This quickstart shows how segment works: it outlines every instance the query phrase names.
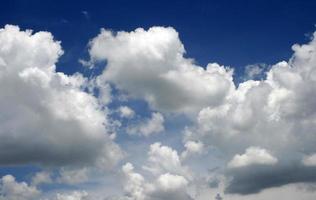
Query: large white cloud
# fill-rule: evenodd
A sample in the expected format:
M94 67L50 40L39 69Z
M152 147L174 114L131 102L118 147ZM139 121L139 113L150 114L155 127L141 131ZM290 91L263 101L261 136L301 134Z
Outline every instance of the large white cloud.
M223 171L231 181L225 192L243 194L256 193L263 189L297 182L316 183L315 153L316 102L313 97L316 93L316 39L305 45L293 45L294 54L290 60L278 63L270 68L256 68L249 72L246 79L261 76L264 70L268 70L266 78L260 81L248 80L235 87L232 76L232 70L217 64L209 64L205 69L195 64L193 60L184 57L185 51L177 32L172 28L154 27L147 30L140 29L130 32L113 32L104 30L90 42L91 63L107 60L107 66L101 75L88 82L98 89L98 98L86 92L88 81L81 74L67 75L56 71L55 65L62 53L59 42L54 41L52 35L46 32L33 33L29 31L21 31L15 26L6 26L0 33L0 164L15 164L38 163L46 165L73 165L59 169L59 176L52 178L48 172L38 173L32 180L32 185L17 182L10 175L2 178L1 198L12 199L24 198L21 191L31 199L40 193L35 186L56 181L60 183L73 184L81 183L90 178L85 167L81 165L91 164L106 168L114 165L122 156L120 149L113 141L114 136L108 135L112 130L106 106L111 100L111 91L110 84L132 97L146 100L154 111L152 117L135 125L130 133L147 136L163 131L165 119L161 113L198 113L196 125L188 128L184 140L184 150L180 157L178 152L170 147L155 143L150 146L147 159L138 173L132 164L123 165L124 187L125 195L116 199L143 200L180 200L193 199L188 187L199 183L188 165L192 164L189 156L195 153L202 155L211 146L220 151L223 159L229 167ZM57 199L90 199L89 195L84 192L66 193L53 196ZM120 117L130 119L137 114L128 107L119 107ZM210 161L206 159L200 162L207 168ZM9 190L11 184L20 190ZM3 189L6 184L7 189L4 197ZM194 163L195 170L200 168Z
M310 43L303 45L293 45L294 54L288 62L283 61L276 64L267 72L267 78L260 81L249 80L240 84L236 90L232 91L223 103L216 107L207 107L201 110L198 116L197 122L197 126L191 128L186 137L191 140L194 139L203 140L203 142L215 147L224 153L226 161L233 159L232 163L244 163L243 165L248 166L244 173L234 170L236 173L229 173L233 176L239 176L232 182L238 189L230 187L229 192L251 193L267 187L271 187L294 182L312 182L316 180L311 174L316 172L314 168L305 169L303 164L311 166L312 158L304 155L312 155L316 152L316 148L315 144L316 140L315 134L316 120L316 102L314 99L316 92L316 39L313 38ZM248 164L256 160L262 162L267 159L274 165L262 167L255 166L250 170ZM248 156L253 153L246 149L250 146L259 146L265 150L256 151L259 155ZM245 182L255 179L257 177L256 188ZM289 179L283 179L279 176L282 171L290 174L282 174ZM246 154L233 157L239 152L246 151ZM246 173L252 170L257 171L257 175ZM273 152L274 158L266 153ZM291 176L292 173L298 173L295 177ZM268 174L274 178L268 178ZM241 187L244 183L246 187ZM266 176L260 176L266 173Z
M234 86L232 82L232 70L216 64L209 64L206 69L194 64L193 60L184 57L185 51L177 32L172 27L153 27L146 31L142 27L130 32L121 31L116 33L103 29L100 34L91 41L89 50L92 62L107 60L107 66L100 78L115 84L115 86L122 90L127 92L131 97L145 99L153 108L163 112L169 112L190 113L199 111L202 108L209 105L211 106L220 104Z
M16 26L6 25L0 32L0 130L0 164L15 164L38 163L46 165L59 165L97 163L103 167L111 165L117 161L121 156L119 148L108 135L108 128L110 124L106 116L106 110L100 108L97 98L83 91L87 80L79 74L67 75L56 71L55 63L63 53L59 42L53 40L53 36L47 32L38 32L33 34L30 30L22 31Z

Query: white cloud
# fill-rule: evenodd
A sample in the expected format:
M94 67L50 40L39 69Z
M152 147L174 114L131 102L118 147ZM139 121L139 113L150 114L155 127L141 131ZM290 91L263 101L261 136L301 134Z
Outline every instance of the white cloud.
M89 200L88 195L88 193L84 191L74 191L70 193L58 193L56 194L56 198L53 200Z
M189 156L195 154L200 154L202 153L204 148L204 144L203 143L199 141L195 141L189 140L190 141L186 141L184 145L186 150L181 153L181 157L182 159L186 159Z
M146 31L142 27L130 32L120 32L114 33L108 30L102 29L100 34L91 41L89 51L92 62L106 60L107 65L103 73L99 78L112 83L120 89L127 92L131 97L145 99L151 106L159 111L164 112L194 113L206 106L212 106L220 104L234 86L232 79L232 70L219 65L215 63L208 65L205 70L202 67L195 65L191 59L184 58L185 51L177 33L172 27L153 27Z
M139 135L148 136L154 134L160 133L160 132L164 131L164 127L163 122L164 124L164 118L162 114L155 112L156 113L152 113L151 118L145 120L139 124L132 126L128 127L127 129L127 133L133 135Z
M88 168L70 169L65 168L61 168L59 171L59 176L57 180L59 183L63 183L72 185L85 182L89 179L88 173L89 175L89 170Z
M148 153L148 158L142 166L143 173L137 173L131 163L123 166L125 196L117 199L142 200L181 200L192 199L189 190L190 185L200 184L187 165L192 164L188 158L185 166L180 162L190 155L203 153L204 148L213 147L229 167L226 171L231 175L234 188L230 187L226 192L246 194L258 192L262 189L296 182L315 181L315 147L316 105L314 98L316 91L316 39L305 45L293 45L294 54L288 62L283 61L272 66L267 73L267 77L259 81L249 80L242 83L236 88L232 80L232 70L215 63L207 65L206 69L196 65L193 60L184 57L185 51L177 32L172 28L154 27L148 30L138 29L131 32L121 32L115 33L104 30L90 42L90 50L91 59L88 63L106 60L107 66L100 76L89 81L80 74L68 75L55 71L56 63L63 52L59 42L54 41L52 35L46 32L32 33L28 31L21 31L16 26L6 26L0 33L0 164L41 164L47 166L62 166L58 183L79 184L90 178L85 165L94 165L101 168L112 168L122 157L122 153L118 145L114 143L113 122L109 120L107 106L112 100L111 84L130 98L138 98L146 100L154 111L151 117L127 128L128 133L147 136L164 131L164 115L170 112L191 114L198 113L195 125L189 128L184 140L184 150L180 157L176 150L158 143L152 144ZM33 177L31 186L23 182L18 182L11 176L6 176L1 179L1 199L12 200L34 199L39 193L35 186L51 182L51 176L45 172L40 172ZM86 192L73 192L54 195L59 200L76 200L91 199ZM119 110L121 118L131 118L136 114L129 107L121 106ZM267 69L253 68L248 71L249 79L261 74ZM213 164L205 157L204 163L206 168ZM197 163L194 169L198 172L205 173ZM87 92L98 89L96 97ZM280 174L289 178L279 178ZM297 176L286 176L295 173Z
M120 106L118 110L119 110L120 114L120 117L125 118L133 118L135 114L134 109L133 111L130 107L126 106Z
M189 182L187 181L185 177L168 173L162 174L156 177L153 182L146 181L144 177L141 174L134 172L134 168L132 164L128 163L123 166L122 170L124 174L125 178L124 186L124 190L127 194L126 198L128 197L134 200L161 200L165 199L176 200L182 200L191 199L188 194L187 187Z
M13 176L11 175L5 175L7 176L3 176L0 180L0 199L7 200L33 200L39 196L40 192L37 188L33 186L29 186L27 183L23 182L17 182Z
M241 155L239 154L235 155L232 160L228 163L228 166L232 168L241 167L243 167L255 164L262 165L273 165L277 163L277 159L270 154L266 149L263 149L259 147L250 147L248 148L247 148L245 153Z
M162 144L158 142L151 145L150 144L150 149L148 153L148 159L147 163L143 166L144 169L150 172L155 175L157 175L165 173L170 173L182 175L187 176L191 176L186 167L182 165L180 158L176 150L174 150L170 147L161 145Z
M103 165L110 165L121 157L120 150L107 134L110 124L107 118L107 111L100 106L97 99L83 90L88 81L79 74L69 75L69 76L55 70L55 64L63 52L59 42L53 40L53 36L47 32L38 32L33 34L30 30L22 31L16 26L6 25L0 32L0 108L1 112L0 123L0 164L16 164L37 163L47 165L92 164L98 160L108 160ZM115 158L110 156L115 153Z
M182 176L167 173L159 176L155 182L149 186L148 192L150 197L149 199L152 200L162 200L166 199L175 200L189 200L193 199L188 195L188 186L189 182Z
M222 153L224 160L228 161L232 157L250 146L258 146L270 150L278 159L278 163L274 166L270 166L269 170L261 170L263 174L270 170L272 174L282 171L289 173L293 173L294 167L301 165L302 158L302 150L304 155L313 155L316 151L316 146L314 145L316 141L315 133L316 119L316 104L313 97L316 93L316 38L307 44L293 46L294 53L288 62L283 61L273 65L267 73L267 77L260 81L249 80L242 83L233 91L232 91L219 106L209 106L202 109L199 113L197 120L197 125L191 128L192 134L187 135L185 140L201 140L205 145L214 147ZM255 188L243 181L249 179L243 179L238 171L233 176L239 176L239 182L233 182L238 188L238 192L244 192L249 193L259 191ZM307 172L278 184L284 184L308 181L310 177L307 173L314 173L314 172L296 168L296 174L302 170ZM262 189L274 186L272 181L268 181L261 177L257 184ZM249 190L248 186L257 190ZM260 186L261 182L266 183ZM246 176L247 172L242 174Z
M311 154L313 155L305 156L302 161L305 166L316 166L316 154Z
M123 174L124 172L125 178L124 191L128 193L126 194L136 200L144 200L145 198L145 190L144 186L145 182L144 178L142 175L135 172L134 171L134 166L130 163L126 163L122 168Z
M53 181L51 175L51 173L47 171L39 171L41 172L37 172L32 178L32 185L36 186L41 184L52 183Z

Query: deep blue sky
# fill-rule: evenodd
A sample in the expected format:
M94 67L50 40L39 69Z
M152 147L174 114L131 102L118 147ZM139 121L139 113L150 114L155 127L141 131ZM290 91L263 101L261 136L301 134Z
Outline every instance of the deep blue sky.
M222 64L232 66L240 70L247 64L262 63L272 64L283 59L288 59L291 54L291 45L297 42L301 43L308 41L308 36L315 30L316 16L316 1L290 0L283 1L257 0L234 0L229 1L223 0L214 1L210 0L190 1L181 0L167 1L162 0L156 1L137 1L125 0L83 1L33 0L13 0L1 2L0 24L2 26L8 23L18 25L22 28L30 28L36 30L44 30L52 32L55 37L62 42L65 53L58 65L59 70L69 73L77 71L82 71L82 67L78 64L78 58L87 57L86 43L99 33L99 29L103 27L115 30L132 30L138 27L146 28L157 25L174 27L178 31L187 51L187 56L194 58L199 64L204 65L210 62L218 62ZM87 16L83 15L83 11L88 12Z

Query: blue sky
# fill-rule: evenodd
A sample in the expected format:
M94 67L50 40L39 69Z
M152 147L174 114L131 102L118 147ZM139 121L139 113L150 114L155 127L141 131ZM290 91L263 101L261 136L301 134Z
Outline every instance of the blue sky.
M290 48L293 43L306 42L315 28L315 1L299 1L295 0L283 1L244 1L158 1L154 2L142 1L79 1L69 3L64 1L20 1L6 1L2 5L4 9L1 13L0 23L3 25L8 24L17 24L23 28L31 28L36 31L45 30L53 33L56 39L62 41L65 54L60 61L65 67L59 66L61 71L72 72L77 71L81 67L77 62L79 56L86 56L85 48L88 41L99 32L100 27L111 29L118 31L123 30L130 31L139 27L148 28L152 26L172 26L178 31L187 51L187 56L194 58L203 66L210 62L215 61L225 65L241 68L248 64L261 63L272 64L280 60L286 60L292 53Z
M3 2L0 17L0 115L0 200L200 200L213 199L217 196L228 200L274 199L280 196L288 200L297 199L310 200L315 199L316 169L316 105L314 100L316 95L316 22L316 1L283 0L197 1L138 1L116 0L107 1L13 0Z

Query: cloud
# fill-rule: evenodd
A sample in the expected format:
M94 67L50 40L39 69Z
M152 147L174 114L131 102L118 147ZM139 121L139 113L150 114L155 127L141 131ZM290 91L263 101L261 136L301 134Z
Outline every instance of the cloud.
M311 154L313 155L305 156L302 161L305 166L316 166L316 154Z
M228 193L247 195L251 194L258 193L264 189L268 188L277 187L293 183L302 183L311 184L315 183L316 178L315 173L316 168L307 168L298 164L287 164L283 163L279 165L269 166L265 165L242 167L244 168L234 168L228 171L227 176L232 178L231 181L225 189L225 192Z
M147 119L140 123L133 126L127 127L127 133L131 135L149 136L150 135L159 133L163 131L164 131L164 127L163 122L164 124L164 118L162 114L155 112L156 113L152 113L151 118Z
M144 99L149 103L151 107L161 112L168 112L185 113L189 114L198 112L202 107L219 105L234 86L232 79L232 70L219 65L215 63L207 65L206 69L194 64L193 60L184 57L185 51L177 33L172 27L153 27L147 30L139 28L131 32L126 32L122 31L114 33L108 30L102 29L100 34L89 42L90 47L89 51L92 63L106 60L107 64L105 69L99 78L114 84L117 88L128 93L130 97Z
M51 175L51 173L47 171L39 171L41 172L37 172L32 178L32 182L31 180L32 185L36 186L39 185L43 184L52 183L53 181Z
M258 64L247 65L245 68L245 80L260 80L265 78L265 73L268 71L269 67L269 66L265 64L260 63Z
M87 192L83 191L75 191L71 193L58 193L56 194L56 198L53 200L87 200L89 199L88 194Z
M120 117L125 118L133 118L135 114L134 109L133 111L130 107L126 106L120 106L118 110L120 114Z
M122 168L123 174L124 172L125 178L124 191L127 192L127 195L135 199L136 200L144 200L145 198L145 190L144 186L145 182L144 178L142 175L135 172L134 171L134 166L130 163L126 163Z
M235 168L239 167L243 167L256 164L259 165L273 165L277 163L277 159L270 154L266 149L263 149L259 147L250 147L248 148L247 148L245 153L241 155L238 154L234 156L232 160L228 163L228 167Z
M182 176L167 173L165 174L160 175L153 185L150 186L149 193L150 199L157 200L169 199L172 200L189 200L193 199L187 194L187 187L189 182Z
M3 200L32 200L36 198L40 195L40 191L35 187L33 186L29 186L27 183L23 182L17 182L13 176L11 175L5 175L7 176L3 176L0 180L0 199Z
M294 54L289 60L280 62L272 66L265 79L258 81L250 80L240 83L236 89L230 92L226 99L218 106L209 106L202 109L199 113L196 124L185 135L185 140L200 140L206 145L214 147L223 154L223 158L228 162L232 159L230 166L248 166L244 174L237 170L228 170L232 180L228 186L227 192L244 194L255 193L263 189L297 182L316 182L315 177L311 174L315 174L315 168L308 168L303 166L305 157L305 166L310 156L316 153L315 141L316 103L312 97L316 95L316 38L307 44L301 45L293 45ZM252 145L262 149L253 151L247 150ZM264 166L250 165L251 164L267 163L274 164ZM273 152L273 156L268 154L266 150ZM236 153L246 151L242 156ZM280 174L289 178L281 178ZM248 173L250 170L257 173ZM290 174L297 174L296 177Z
M78 168L72 169L61 168L59 171L59 176L57 181L60 183L66 183L64 184L74 185L80 183L86 182L89 178L88 173L89 175L89 171L88 168L84 168L76 169Z
M150 146L147 159L141 168L143 173L139 172L137 173L132 163L127 163L122 167L123 177L123 186L125 194L121 196L121 198L117 197L117 199L120 199L124 197L128 199L139 200L161 200L165 199L176 200L192 200L189 188L192 181L192 177L186 166L182 165L182 164L177 151L168 146L164 146L159 143L155 143Z
M185 177L168 173L162 174L157 177L153 182L149 182L145 180L145 179L141 174L134 172L134 168L132 164L128 163L123 166L122 170L125 176L124 190L129 198L137 200L161 200L165 199L176 200L187 200L191 199L187 192L188 181Z
M166 173L171 172L169 173L177 174L190 177L190 174L185 166L182 165L178 152L170 147L161 145L162 144L158 142L151 145L150 144L150 149L148 153L148 162L142 167L146 170L150 172L155 175Z
M97 162L104 167L112 165L121 158L121 150L112 140L108 134L111 125L107 117L107 110L100 106L96 97L84 91L88 81L81 74L67 75L61 72L56 72L56 63L63 52L59 42L55 41L49 32L38 32L33 34L31 30L22 31L16 26L8 25L0 31L0 108L1 112L0 123L0 165L17 164L37 164L58 166L63 165L90 165Z
M184 145L185 149L186 150L181 153L181 159L185 159L189 156L193 155L194 154L202 154L204 149L204 145L203 143L199 141L195 141L189 140L190 141L186 141Z
M147 158L137 171L131 163L125 164L122 168L124 194L110 199L139 200L185 200L196 199L195 189L203 189L209 180L210 185L221 186L217 178L224 175L227 180L225 194L253 194L272 187L277 187L294 183L316 183L315 150L316 104L314 98L316 91L316 38L306 45L293 45L294 55L287 61L283 61L266 68L249 67L247 80L236 86L233 82L233 69L212 62L204 68L195 64L193 60L185 57L185 51L177 33L173 28L155 27L145 30L140 28L130 32L113 32L103 29L99 35L91 40L89 48L90 58L88 64L92 66L95 62L106 61L106 66L101 75L88 79L79 73L68 75L56 71L56 63L63 52L59 42L55 41L50 33L44 32L21 31L18 27L9 25L0 30L0 159L0 165L37 164L44 167L57 166L59 175L52 180L50 172L38 172L32 179L30 184L18 182L10 175L1 178L1 198L12 200L34 199L41 192L35 187L42 184L54 182L74 185L82 183L89 179L90 166L106 169L113 168L123 155L119 146L113 141L116 135L114 125L108 114L113 113L107 105L114 100L113 95L127 94L128 98L142 99L148 102L152 113L150 117L127 126L127 132L132 135L148 136L165 131L165 120L169 120L169 114L188 114L190 122L186 124L183 141L184 149L180 155L175 149L157 142L152 144L147 154ZM215 165L208 156L192 160L186 158L194 154L206 155L205 149L211 149L214 157L218 154L224 167L211 179L204 168ZM92 199L87 192L58 192L53 198L61 200L76 199ZM123 118L132 119L136 113L127 106L121 106L113 112L119 112L118 122ZM134 161L142 160L144 155L140 153ZM198 175L205 177L199 179Z

